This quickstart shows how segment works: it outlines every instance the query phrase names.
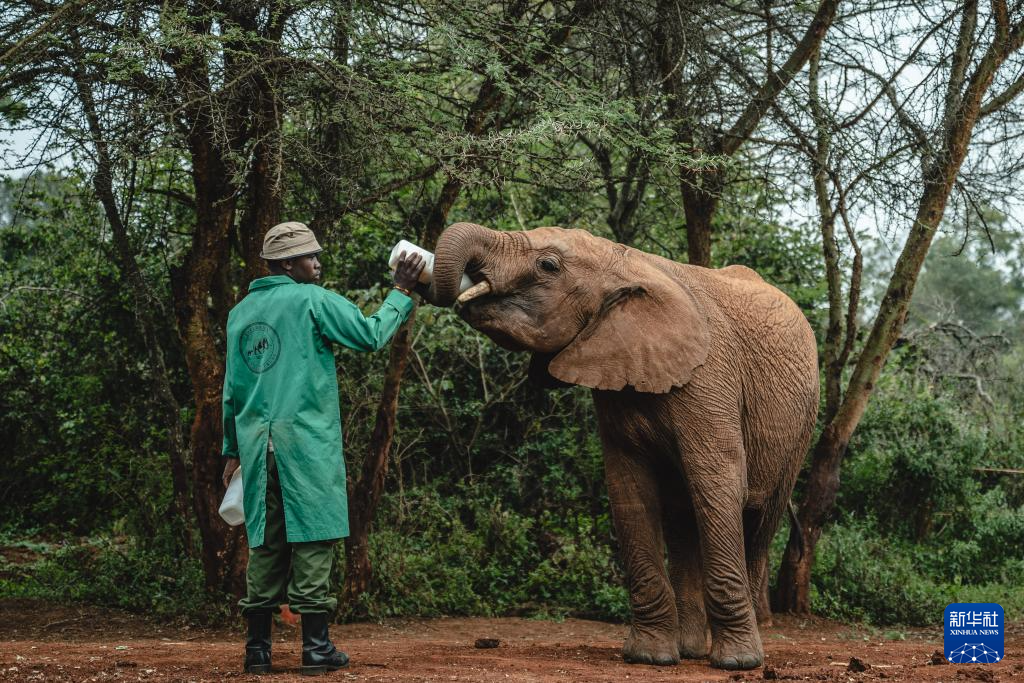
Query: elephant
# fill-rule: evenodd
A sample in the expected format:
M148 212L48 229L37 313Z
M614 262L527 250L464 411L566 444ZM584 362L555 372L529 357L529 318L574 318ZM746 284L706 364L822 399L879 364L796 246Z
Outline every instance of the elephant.
M817 348L814 333L797 305L753 270L739 265L712 269L682 264L595 236L585 230L545 227L516 232L494 231L475 224L461 222L447 227L438 240L427 299L442 307L460 301L459 317L506 349L531 352L530 378L548 387L578 385L592 389L614 529L627 579L632 618L622 655L627 662L668 665L685 658L709 658L712 667L747 670L762 665L764 654L756 618L770 618L766 583L769 546L784 513L814 429L819 401ZM460 295L460 281L464 271L475 284Z

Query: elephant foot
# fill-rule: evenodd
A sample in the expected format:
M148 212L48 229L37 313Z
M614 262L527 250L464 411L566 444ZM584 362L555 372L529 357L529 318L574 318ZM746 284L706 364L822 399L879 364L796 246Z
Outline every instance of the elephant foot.
M728 670L744 670L751 669L761 666L764 660L763 646L759 635L756 630L751 634L737 634L736 636L721 634L713 642L710 659L711 666Z
M679 664L679 650L674 638L668 634L633 625L630 630L623 647L623 658L628 663L646 664L663 666Z
M684 659L700 659L708 657L711 647L711 636L706 623L697 626L680 626L678 640L678 649L680 657Z

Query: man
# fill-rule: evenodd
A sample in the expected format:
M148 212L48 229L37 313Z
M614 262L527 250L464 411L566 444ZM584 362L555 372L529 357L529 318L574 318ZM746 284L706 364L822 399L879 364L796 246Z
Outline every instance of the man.
M225 486L238 466L242 468L245 520L250 552L247 574L247 595L238 603L249 625L244 668L249 674L270 672L272 615L283 601L301 616L303 638L302 673L317 674L347 666L348 657L328 639L328 618L337 605L328 588L335 541L348 535L347 497L333 343L362 351L376 351L387 343L415 306L410 296L424 265L420 256L401 257L394 275L394 287L378 311L368 318L349 300L314 284L320 279L319 245L313 233L302 223L287 221L268 230L261 255L267 261L271 275L251 282L248 295L228 314L227 357L223 396Z

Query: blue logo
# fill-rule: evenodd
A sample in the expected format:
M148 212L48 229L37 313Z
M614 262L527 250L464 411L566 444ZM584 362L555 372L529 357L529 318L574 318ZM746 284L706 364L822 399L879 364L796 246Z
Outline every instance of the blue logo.
M996 663L1004 658L1004 612L1002 607L995 603L954 603L947 606L944 616L944 654L949 663Z

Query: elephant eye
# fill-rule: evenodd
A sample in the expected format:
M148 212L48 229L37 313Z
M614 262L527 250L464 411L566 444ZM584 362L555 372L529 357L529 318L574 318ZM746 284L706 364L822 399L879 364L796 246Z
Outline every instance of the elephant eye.
M545 271L552 273L559 272L559 267L558 263L554 259L548 258L543 258L539 260L540 267Z

